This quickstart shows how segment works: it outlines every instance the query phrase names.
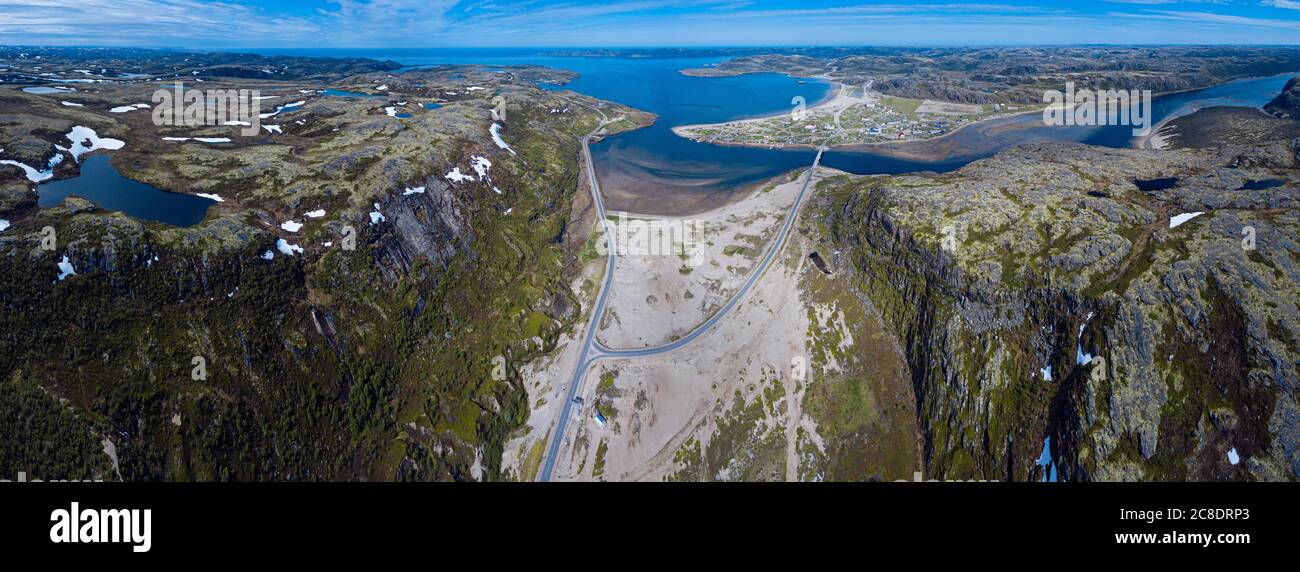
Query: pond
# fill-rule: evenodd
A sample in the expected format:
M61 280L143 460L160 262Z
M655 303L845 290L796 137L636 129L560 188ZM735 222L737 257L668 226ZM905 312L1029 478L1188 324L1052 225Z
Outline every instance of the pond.
M57 206L68 196L77 196L91 201L101 208L112 211L119 211L138 219L160 222L179 227L193 226L203 220L209 207L216 201L192 195L164 191L150 185L122 177L110 163L108 155L94 155L85 159L81 166L81 173L78 177L41 184L37 188L39 207L46 208Z
M1267 179L1265 180L1251 180L1246 182L1239 190L1264 190L1278 187L1283 185L1284 181L1277 179Z
M384 95L370 94L352 91L333 89L326 89L320 93L325 96L344 97L369 98L385 98L388 97Z

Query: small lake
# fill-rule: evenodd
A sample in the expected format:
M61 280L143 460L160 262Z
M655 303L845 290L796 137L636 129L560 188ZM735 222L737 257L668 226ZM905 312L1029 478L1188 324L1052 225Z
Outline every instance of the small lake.
M1285 182L1279 179L1268 179L1264 180L1252 180L1245 182L1239 190L1265 190L1283 186Z
M321 92L321 94L326 96L341 97L366 98L386 98L386 95L370 94L359 92L345 90L331 89L326 89Z
M58 94L75 92L76 90L72 88L64 88L44 86L34 86L32 87L26 87L22 88L23 92L31 94Z
M1171 178L1161 178L1146 180L1135 180L1134 183L1137 188L1142 191L1147 192L1173 189L1177 184L1179 179L1170 177Z
M100 154L88 157L81 163L81 173L78 177L40 184L37 188L39 207L46 208L57 206L68 196L77 196L91 201L101 208L110 211L119 211L138 219L161 222L178 227L192 226L202 221L211 205L216 204L212 200L191 195L164 191L150 185L122 177L110 163L108 155Z

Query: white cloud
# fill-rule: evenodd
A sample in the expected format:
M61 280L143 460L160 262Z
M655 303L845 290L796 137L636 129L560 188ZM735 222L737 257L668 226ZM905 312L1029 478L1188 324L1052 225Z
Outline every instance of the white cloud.
M680 45L834 45L1090 43L1186 43L1190 35L1198 43L1296 43L1287 33L1298 26L1295 21L1171 9L1174 3L1220 4L1225 0L1105 0L1115 5L1133 5L1135 11L1096 14L1062 3L1033 5L1005 2L908 3L897 1L818 7L732 0L612 0L603 2L520 0L324 0L316 9L266 11L245 0L0 0L0 43L23 44L164 45L195 48L306 47L329 45L342 47ZM1300 10L1300 0L1249 0L1255 4L1293 10ZM1242 32L1244 26L1259 32Z
M1294 21L1258 18L1214 13L1189 11L1151 10L1145 12L1152 18L1211 24L1223 24L1241 26L1273 28L1300 29L1300 22Z
M200 0L79 0L72 2L61 0L0 0L0 42L31 43L34 38L44 43L159 44L220 40L231 43L264 41L269 37L291 36L308 37L320 29L316 23L302 18L272 15L243 4Z

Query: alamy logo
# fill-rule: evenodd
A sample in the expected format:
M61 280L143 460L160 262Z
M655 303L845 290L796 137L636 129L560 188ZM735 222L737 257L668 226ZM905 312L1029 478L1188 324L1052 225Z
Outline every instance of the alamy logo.
M1133 125L1132 134L1137 137L1143 137L1151 133L1152 105L1151 90L1104 90L1094 91L1086 89L1076 91L1074 82L1067 82L1065 92L1050 90L1044 91L1043 102L1048 104L1043 113L1044 124L1051 126L1108 126Z
M677 256L684 259L685 266L695 268L703 264L704 252L702 241L705 231L705 222L682 219L629 219L626 213L619 213L617 221L605 221L606 232L612 233L606 239L612 238L616 255L628 257L655 256ZM596 246L598 253L603 256L608 254L607 240L600 240Z
M153 123L158 126L184 126L188 127L211 126L240 126L242 136L255 136L261 131L261 96L259 90L209 90L185 89L183 82L177 82L171 90L161 89L155 91L151 99L155 105L152 116Z
M69 543L123 543L132 545L132 550L137 553L148 552L151 548L151 510L147 509L82 509L78 502L72 502L69 509L56 509L51 514L50 519L53 523L49 537L54 544Z
M15 482L24 483L57 482L55 483L78 482L103 482L103 479L63 479L46 481L39 478L28 478L27 472L18 472L16 481L12 481L8 479L0 479L0 483Z

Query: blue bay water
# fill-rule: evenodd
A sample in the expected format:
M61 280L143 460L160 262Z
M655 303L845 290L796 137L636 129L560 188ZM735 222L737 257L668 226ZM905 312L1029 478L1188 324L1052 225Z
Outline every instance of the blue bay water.
M446 64L507 65L537 65L574 71L579 75L565 86L543 88L569 90L657 114L657 122L649 127L604 138L591 148L610 207L654 214L722 200L741 189L811 163L815 153L810 149L774 149L720 146L694 142L672 134L672 126L717 122L790 112L793 98L800 95L811 105L828 97L834 86L820 79L788 77L777 73L714 78L685 76L679 70L718 64L724 58L647 58L550 56L537 49L508 49L306 50L255 50L265 54L391 59L409 67ZM1071 141L1114 147L1129 147L1134 140L1130 127L1048 127L1036 113L987 121L957 132L944 139L878 147L837 148L823 156L823 165L857 174L891 174L922 171L947 172L1017 144L1048 141ZM111 210L122 210L135 217L184 227L201 221L210 200L170 193L122 179L103 157L90 157L83 169L95 169L79 178L41 185L43 205L61 193L82 195ZM1280 92L1289 75L1233 81L1216 87L1156 97L1152 124L1211 105L1261 106ZM116 195L96 191L97 181L111 181ZM339 91L328 95L347 97L363 95Z
M814 151L726 147L694 142L675 135L670 129L678 125L719 122L778 113L792 109L792 98L801 95L810 106L832 95L832 84L822 80L793 78L778 74L757 74L720 78L690 77L678 71L720 63L724 58L650 58L549 56L532 49L513 49L377 50L271 50L268 54L371 58L395 61L414 68L444 64L469 64L489 66L536 65L576 72L578 76L564 86L541 86L545 89L570 90L600 99L619 103L659 116L653 126L606 138L592 145L593 158L605 192L615 196L610 202L615 209L627 203L617 198L623 191L643 197L672 193L680 200L684 195L707 199L811 163ZM895 172L925 168L923 164L886 159ZM641 210L653 210L648 199Z
M390 59L411 67L450 64L498 66L531 64L574 71L580 75L562 88L658 114L654 126L605 138L591 148L602 183L617 205L621 188L634 188L634 193L682 196L682 192L704 195L724 194L811 163L815 152L809 149L776 149L729 147L693 142L672 134L672 126L711 123L789 112L794 97L803 96L810 105L830 95L833 85L820 79L797 79L778 74L756 74L717 78L687 77L678 71L719 63L726 58L661 58L577 57L546 55L553 50L508 48L498 49L318 50L280 50L283 54ZM923 141L885 147L836 148L822 158L826 166L858 174L891 174L922 171L947 172L1020 143L1069 141L1112 147L1130 147L1136 142L1130 126L1084 127L1044 126L1040 115L1031 113L984 122L977 128L958 131L941 142ZM1240 80L1209 88L1154 97L1151 126L1209 105L1261 106L1278 94L1291 74Z

